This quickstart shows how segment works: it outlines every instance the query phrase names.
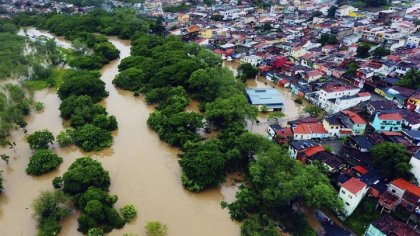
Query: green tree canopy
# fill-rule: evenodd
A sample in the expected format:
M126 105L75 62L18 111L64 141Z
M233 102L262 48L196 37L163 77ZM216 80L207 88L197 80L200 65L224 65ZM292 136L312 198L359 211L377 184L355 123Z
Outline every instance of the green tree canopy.
M37 150L30 158L30 160L27 168L26 169L26 173L32 175L41 175L50 172L56 168L62 163L63 159L57 155L55 154L50 150L43 149L41 150Z
M73 95L77 96L86 95L91 97L93 102L96 102L109 95L105 88L105 83L99 79L100 74L97 72L78 72L72 76L65 79L63 84L59 87L58 94L61 100L63 100Z
M91 124L87 124L75 130L75 143L85 151L99 151L112 145L113 138L111 133L107 130L97 127Z
M100 162L96 161L89 157L82 157L73 162L63 176L63 191L71 195L74 195L85 192L89 187L93 186L105 191L108 191L110 183L110 179L109 174L106 170L104 170Z
M371 46L368 44L362 44L357 47L357 54L356 56L360 58L368 58L370 55L369 51L370 53Z
M410 156L407 151L402 145L394 143L388 142L384 142L373 146L370 150L372 155L372 159L374 166L381 172L382 176L390 180L398 178L405 178L409 180L413 179L413 175L410 171L412 167L409 163L410 159Z
M47 130L40 130L42 131L37 131L33 133L28 136L27 140L31 149L34 150L43 149L47 149L49 144L52 144L55 138L51 132Z
M259 71L257 67L252 65L253 64L247 63L242 63L238 68L238 76L246 80L247 79L255 78L257 75Z
M185 150L179 163L183 169L183 175L182 180L184 185L188 190L196 192L203 190L207 187L216 185L224 180L225 174L224 170L225 160L223 153L221 151L221 142L214 140L209 140L203 143L197 143L188 145Z
M398 81L398 85L401 86L409 88L420 88L420 70L412 68L403 76L403 78L402 79Z

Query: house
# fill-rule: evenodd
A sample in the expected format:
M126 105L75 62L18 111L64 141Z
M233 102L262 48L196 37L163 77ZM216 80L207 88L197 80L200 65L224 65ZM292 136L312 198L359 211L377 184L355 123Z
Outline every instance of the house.
M316 160L317 161L321 162L327 168L330 173L336 173L343 169L345 167L346 163L338 156L332 153L325 151L318 151L313 154L309 156L308 157L309 161L312 162ZM325 150L326 149L322 148L323 149Z
M291 140L293 139L293 131L290 127L286 127L275 131L275 134L274 139L277 143L282 144L286 144Z
M411 157L410 162L411 166L412 165L411 173L413 173L413 174L417 180L417 182L420 182L420 151L418 151Z
M406 108L411 111L416 111L414 112L420 113L420 91L417 91L409 97L405 105Z
M309 148L313 147L314 146L320 146L320 145L310 140L300 140L296 141L292 141L289 143L289 147L288 151L291 157L291 158L295 159L299 156L297 155L302 153Z
M356 113L349 110L343 110L345 111L341 111L341 122L344 124L342 129L342 131L344 127L351 131L352 135L363 135L365 132L366 127L367 123L361 116Z
M369 149L375 144L366 136L360 136L351 135L349 138L348 142L350 146L360 151L361 152L369 152Z
M365 236L415 236L419 235L418 232L417 232L404 223L395 219L389 214L384 214L378 219L369 225L364 235Z
M315 138L327 138L329 135L327 131L321 122L318 122L314 123L309 123L299 124L295 126L292 126L294 140L307 140Z
M392 113L385 113L377 112L374 118L373 122L369 123L374 129L376 132L391 131L401 131L402 129L402 125L403 119L399 113L398 112Z
M379 101L381 100L377 101L373 101L369 102L366 106L367 112L369 115L373 115L380 111L393 110L398 109L397 105L392 101L387 100L383 101Z
M240 60L243 62L248 63L249 63L254 66L259 66L261 63L263 59L262 58L262 57L255 55L249 55L251 56L246 56Z
M394 180L389 184L387 191L392 193L399 198L399 201L403 206L412 211L413 210L418 206L420 199L420 187L417 186L401 178Z
M276 131L282 129L282 127L278 124L271 124L273 125L269 125L267 129L268 136L271 141L275 136L276 132Z
M350 216L357 207L361 201L368 191L368 188L366 184L356 178L353 177L343 183L340 189L339 194L339 198L343 199L344 205L344 212L343 212L345 216L346 217Z
M401 108L405 105L407 100L410 96L414 94L415 90L397 86L394 86L390 88L385 92L386 94L386 98L395 102L399 108Z
M317 70L313 70L306 72L306 73L304 77L304 79L308 82L312 82L317 80L321 78L323 74L322 73L321 71Z
M324 102L322 106L323 106L324 110L329 113L335 113L355 106L363 102L368 101L371 99L371 94L367 92L362 92L352 96L344 96L337 98L329 99Z
M324 127L327 131L330 137L338 137L340 133L341 125L341 123L339 119L335 116L325 116L323 120L323 125Z
M275 111L281 111L284 105L284 103L279 91L276 89L269 88L265 88L263 89L246 89L246 91L250 104L257 106L258 110Z
M357 12L358 10L359 9L349 5L343 5L341 6L337 9L337 10L335 14L335 16L339 18L339 17L343 17L348 16L353 12Z
M349 96L353 96L360 92L360 88L348 85L344 85L337 83L330 83L325 85L320 89L319 94L319 100L317 105L324 109L326 108L327 100L340 98L342 97Z

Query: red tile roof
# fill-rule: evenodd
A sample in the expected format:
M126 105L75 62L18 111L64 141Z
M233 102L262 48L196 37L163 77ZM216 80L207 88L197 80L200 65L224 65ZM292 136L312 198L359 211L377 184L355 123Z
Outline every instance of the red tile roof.
M390 183L397 187L404 190L411 192L411 193L417 195L415 196L420 197L420 187L417 186L409 182L408 181L401 178L394 180Z
M306 124L300 124L296 126L293 130L295 134L310 134L312 133L308 125Z
M362 190L366 187L366 184L359 180L353 177L347 181L341 185L341 186L350 192L354 194L356 194Z
M302 124L298 124L293 130L294 133L297 134L311 134L315 133L318 134L326 134L328 133L327 130L323 127L322 123L304 123Z
M363 92L356 94L360 97L365 97L370 96L372 95L368 92Z
M361 166L357 166L353 167L353 169L362 174L366 174L368 171L368 170Z
M311 128L312 133L328 133L327 131L321 123L312 123L314 124L309 124L310 130Z
M291 128L287 127L289 128L284 128L277 130L275 130L276 136L278 137L287 138L289 136L293 136L293 132Z
M346 115L351 119L353 123L358 124L367 124L367 123L362 117L355 113L349 110L340 111L342 112L342 113Z
M304 154L308 157L310 157L319 152L325 151L325 148L322 146L315 146L311 147L304 151Z
M402 121L403 119L399 113L390 113L388 114L380 114L378 117L379 119L384 120L389 120Z
M321 74L323 73L318 70L313 70L308 72L307 73L308 78L309 77L319 76L323 75Z

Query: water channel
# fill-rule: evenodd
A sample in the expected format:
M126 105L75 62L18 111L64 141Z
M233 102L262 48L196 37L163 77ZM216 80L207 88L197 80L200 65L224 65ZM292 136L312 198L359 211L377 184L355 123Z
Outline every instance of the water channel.
M180 169L177 159L178 150L160 141L156 133L148 128L146 123L149 113L153 111L153 107L146 105L142 97L134 97L132 93L116 89L112 84L112 80L118 72L118 65L122 58L129 56L130 52L130 42L112 37L108 38L121 52L119 60L113 61L101 69L102 79L105 83L110 96L101 103L106 107L109 114L115 115L119 123L119 129L114 132L114 142L112 147L99 153L82 153L77 147L60 148L55 144L52 150L65 160L56 171L40 177L33 177L26 174L25 169L32 153L26 141L26 135L20 130L13 131L10 140L17 143L15 150L0 147L0 153L8 154L11 158L8 167L4 162L0 162L0 169L3 173L5 191L0 197L0 235L21 235L28 236L36 234L36 224L32 217L31 203L38 195L41 190L52 190L51 182L54 177L62 175L76 158L85 155L90 155L99 160L110 173L111 183L110 193L118 195L117 209L126 204L132 204L138 209L138 218L120 230L114 230L109 235L122 235L126 233L132 233L136 235L145 235L144 227L145 222L158 220L168 226L168 235L181 236L204 236L208 235L229 236L240 235L239 224L230 220L228 212L220 207L221 200L232 201L237 187L231 183L198 194L185 191L180 181ZM35 93L35 100L44 103L45 109L41 112L35 112L27 117L28 128L28 134L41 129L48 129L56 135L64 128L58 109L60 101L54 89L46 89ZM61 223L63 227L60 235L81 235L77 230L77 211L73 213ZM39 35L54 36L30 27L26 32L30 36ZM65 47L69 46L68 41L55 37L59 44Z

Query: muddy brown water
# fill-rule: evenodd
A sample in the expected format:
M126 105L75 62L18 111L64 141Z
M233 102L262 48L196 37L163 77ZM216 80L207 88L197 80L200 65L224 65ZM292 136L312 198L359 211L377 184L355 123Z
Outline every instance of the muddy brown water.
M119 123L119 129L114 134L114 142L112 147L99 153L82 153L77 147L59 148L56 144L52 146L54 152L63 157L64 161L56 171L40 177L28 176L25 171L28 160L32 153L26 141L26 136L19 130L13 131L10 140L17 143L16 149L0 148L0 152L11 156L9 166L0 161L0 168L3 172L5 192L0 196L0 235L36 235L36 223L32 217L31 203L38 195L40 191L53 189L51 183L52 179L57 176L61 176L76 158L86 155L91 155L102 163L104 168L109 171L111 179L110 194L117 194L119 199L115 207L119 208L126 204L132 204L138 209L138 217L132 222L120 230L114 230L109 235L122 235L127 232L137 235L145 235L144 226L146 222L158 220L168 226L168 236L193 236L210 235L231 236L240 235L239 224L231 220L227 211L220 208L220 201L233 201L237 187L235 183L228 183L204 192L196 194L184 190L180 181L181 172L177 158L178 150L160 141L156 133L147 127L146 123L149 113L153 111L153 107L146 105L142 97L134 97L131 92L123 91L115 88L111 81L118 72L118 65L122 58L129 56L131 42L110 37L110 41L121 51L121 59L113 61L101 70L102 78L110 95L102 103L110 114L115 115ZM49 89L35 92L35 100L45 103L45 109L41 112L35 112L27 117L29 134L37 130L48 129L56 135L64 128L63 122L59 115L58 109L60 102L54 89ZM81 235L77 230L77 210L60 223L63 227L60 235ZM47 33L31 28L27 30L29 37ZM56 38L62 46L69 42L64 41L60 38Z

